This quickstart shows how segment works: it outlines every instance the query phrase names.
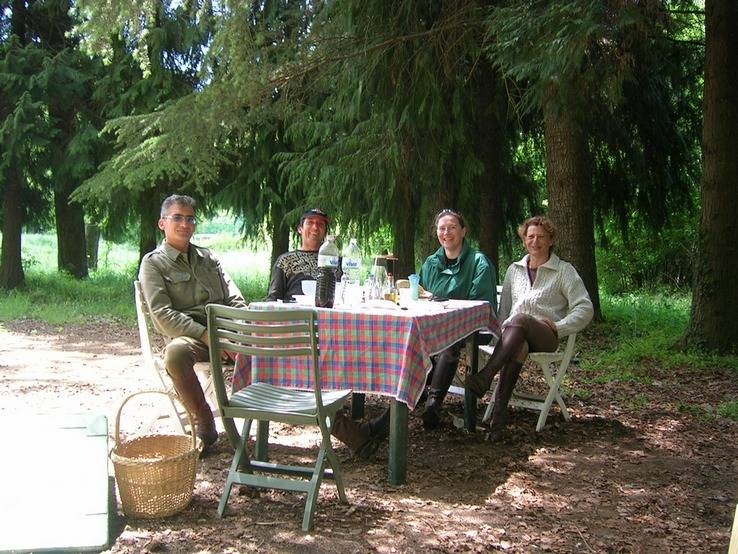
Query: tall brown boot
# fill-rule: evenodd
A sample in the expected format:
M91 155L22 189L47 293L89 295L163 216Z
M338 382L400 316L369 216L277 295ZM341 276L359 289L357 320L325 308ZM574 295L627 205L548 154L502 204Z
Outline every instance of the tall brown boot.
M465 388L473 392L477 398L482 398L489 389L494 378L498 371L499 370L495 369L489 363L481 370L474 374L468 374L466 375L464 384Z
M218 435L211 409L205 398L201 385L193 368L188 371L179 372L175 375L170 374L175 389L182 403L192 415L195 422L197 436L203 441L201 456L207 455L209 448L217 441Z
M508 410L508 405L519 376L523 364L515 361L508 361L500 372L499 383L495 396L490 430L487 439L491 442L497 442L501 440L505 426L507 422Z
M343 410L339 410L336 414L331 430L332 435L349 447L353 454L363 459L367 459L371 457L377 449L378 443L373 440L372 433L371 424L364 422L359 423L352 420L348 414Z

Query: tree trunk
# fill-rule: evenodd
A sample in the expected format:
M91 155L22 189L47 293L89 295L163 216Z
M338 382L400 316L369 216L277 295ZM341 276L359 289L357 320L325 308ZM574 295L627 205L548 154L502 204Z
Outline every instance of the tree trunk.
M98 224L92 223L85 225L85 239L88 268L93 271L97 269L98 265L100 233L100 228Z
M475 96L478 114L477 136L479 157L484 165L484 173L480 176L479 199L479 243L480 249L494 265L497 271L498 284L504 275L505 268L499 268L499 259L500 243L504 234L504 227L507 223L504 216L504 179L508 172L507 166L510 150L506 134L506 123L508 100L505 90L500 90L501 78L484 64L478 72L478 79L475 84L478 90Z
M690 322L683 343L697 345L726 354L736 353L738 341L738 290L734 283L738 268L738 243L733 238L735 231L735 216L738 206L735 184L738 180L738 158L735 151L735 137L738 133L738 89L733 81L738 64L738 5L732 0L706 0L706 53L702 151L703 157L703 172L701 184L701 213L698 237L698 258L693 285L693 297Z
M139 260L141 260L145 254L155 249L160 241L161 233L157 226L160 214L161 202L159 190L156 187L151 189L144 189L140 194L138 201L138 213L140 218L139 229Z
M558 235L556 239L555 250L561 258L572 263L581 276L593 302L596 320L601 318L596 269L593 218L593 205L589 159L586 138L580 125L570 112L548 109L545 115L545 134L549 217L557 227Z
M13 289L24 284L24 273L22 265L21 248L22 240L23 211L20 201L22 196L21 187L18 182L16 174L11 167L8 180L5 184L2 201L2 251L0 255L0 289Z
M417 225L419 203L415 198L412 177L404 168L411 167L410 160L412 148L407 137L403 141L403 155L407 163L403 164L403 170L399 173L394 193L394 201L396 220L392 226L394 231L393 244L393 253L397 260L394 265L395 279L404 279L410 274L416 272L415 265L415 237Z
M285 209L283 205L276 203L272 203L270 209L270 215L269 219L271 227L271 238L272 246L270 264L272 268L278 256L290 250L290 246L289 241L292 230L296 225L292 226L285 222Z
M70 203L69 197L75 186L71 184L61 184L55 192L55 208L58 257L58 270L67 272L76 278L80 279L88 277L87 253L85 232L84 213L82 206L78 203Z

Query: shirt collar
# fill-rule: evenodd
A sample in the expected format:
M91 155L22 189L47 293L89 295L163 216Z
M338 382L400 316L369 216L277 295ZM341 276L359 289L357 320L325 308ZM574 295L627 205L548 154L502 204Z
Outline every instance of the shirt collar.
M169 244L164 240L161 245L161 249L165 254L169 258L174 262L180 255L184 253ZM188 247L188 254L191 250L192 246L191 243Z

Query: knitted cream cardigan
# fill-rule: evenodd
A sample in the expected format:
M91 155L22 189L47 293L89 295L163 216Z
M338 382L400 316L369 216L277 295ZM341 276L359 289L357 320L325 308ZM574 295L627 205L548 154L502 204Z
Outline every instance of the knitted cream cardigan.
M562 260L556 254L551 253L549 260L538 268L534 283L530 284L527 272L528 255L510 265L506 271L500 300L499 319L505 325L514 314L524 313L543 318L547 318L554 322L560 339L581 330L591 321L593 314L593 306L583 282L576 270L571 264Z

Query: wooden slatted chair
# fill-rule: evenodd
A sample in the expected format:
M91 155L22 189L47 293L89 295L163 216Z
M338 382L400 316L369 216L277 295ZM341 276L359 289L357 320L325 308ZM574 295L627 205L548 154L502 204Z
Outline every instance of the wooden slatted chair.
M166 371L161 354L162 348L157 346L165 341L156 328L150 314L149 309L144 297L140 281L136 280L134 284L134 293L141 350L145 365L157 384L164 391L176 395L176 391ZM162 417L170 417L175 426L184 433L189 432L189 420L183 406L170 398L168 406L168 413L158 418L149 425L149 429ZM205 397L209 400L211 407L216 405L210 366L210 362L199 362L194 365L201 383ZM218 415L216 411L213 415Z
M570 421L570 415L560 392L560 386L566 374L573 356L576 342L576 333L568 336L564 349L553 352L532 352L528 354L528 360L541 369L545 381L548 387L548 394L544 397L539 397L515 390L508 406L532 409L540 412L535 431L540 432L544 427L551 407L554 401L557 403L565 420ZM496 389L499 384L499 379L497 379L495 388L490 401L486 409L483 421L487 422L491 420ZM494 345L483 345L478 348L486 354L491 355L494 350Z
M331 477L336 485L340 501L347 504L341 472L341 465L332 448L330 432L337 413L349 398L352 390L322 391L318 361L319 353L316 311L309 309L281 310L266 311L234 308L217 305L207 305L210 348L216 396L226 433L235 451L218 508L218 515L222 517L234 484L307 493L302 528L306 532L312 528L314 513L322 480ZM224 351L269 359L295 356L305 358L311 390L296 390L260 382L251 383L228 397L220 356ZM261 456L252 460L246 450L251 426L253 421L259 422L256 453L267 453L266 444L257 444L268 441L268 423L272 421L294 425L317 426L321 434L320 448L313 466L270 463ZM236 430L235 418L244 419L241 433ZM262 432L264 421L267 432Z

